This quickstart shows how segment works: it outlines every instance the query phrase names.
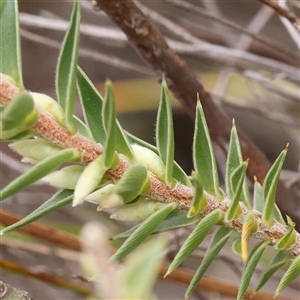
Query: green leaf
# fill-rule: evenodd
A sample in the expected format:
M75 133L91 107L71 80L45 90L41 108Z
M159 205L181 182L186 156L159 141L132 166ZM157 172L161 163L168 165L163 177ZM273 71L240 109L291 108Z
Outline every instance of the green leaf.
M156 142L157 146L160 156L166 167L165 172L165 181L167 185L171 188L173 188L175 184L173 177L173 172L174 150L174 136L173 127L172 110L168 93L167 83L164 78L162 82L160 102L157 118L156 125Z
M61 152L49 157L38 163L25 173L20 176L3 188L0 193L0 201L1 201L16 193L33 183L42 178L58 167L64 163L73 159L78 155L77 151L73 149L64 149L66 150L61 150Z
M172 230L190 225L191 225L197 222L201 219L200 215L198 215L192 218L188 218L187 216L187 212L186 211L178 210L173 210L161 223L152 233L156 233L161 232ZM113 240L123 239L129 237L140 225L140 224L126 231L116 235L112 237L112 241Z
M254 175L254 182L255 180L254 186L253 203L253 208L258 211L261 212L263 211L264 204L264 200L263 189L262 185L258 182L256 177Z
M203 218L189 236L169 266L167 273L165 274L165 278L169 274L175 269L194 251L200 244L208 234L211 229L223 216L223 212L219 209L213 211Z
M200 181L199 175L197 173L193 172L192 174L194 186L194 192L192 202L189 210L187 215L188 217L192 217L199 213L199 212L204 210L207 206L207 200L205 195L203 191L203 187Z
M241 149L237 132L234 121L233 119L233 126L231 132L229 147L227 159L226 170L225 183L226 181L226 189L227 193L231 199L234 197L234 193L230 180L232 174L237 167L243 162ZM247 178L245 177L240 201L244 202L247 206L248 208L252 207L250 206L249 197L249 192L247 182Z
M264 196L265 201L262 216L263 223L267 226L270 227L272 226L274 222L272 218L276 194L277 185L279 180L280 173L286 156L287 150L288 145L280 154L268 172L266 176L263 184Z
M194 137L193 144L193 158L195 171L199 174L204 190L211 194L215 195L216 197L221 198L219 186L218 172L214 153L209 134L208 128L200 101L198 101L196 109L196 116Z
M288 215L287 217L288 224L288 228L284 234L275 245L275 248L281 250L287 249L294 245L296 243L297 237L296 231L294 230L295 224Z
M115 193L122 197L123 203L127 203L133 200L141 194L145 194L149 191L151 182L150 184L150 179L149 181L147 169L144 166L135 164L130 166L125 172L122 177L116 185L115 189Z
M77 70L77 87L80 98L82 110L83 110L84 119L90 130L93 137L94 141L103 145L105 141L106 134L103 125L101 112L103 107L103 99L90 80L80 67L78 65Z
M111 260L122 260L125 256L131 252L147 238L154 230L166 217L172 210L176 209L178 205L175 203L170 203L164 207L153 214L140 225L130 236L115 253L111 258Z
M76 134L76 128L73 123L73 114L76 96L76 79L77 69L78 53L80 30L80 0L75 0L71 17L70 24L64 39L59 56L58 60L56 78L56 87L58 100L60 104L65 110L67 128L72 134Z
M288 254L283 251L279 251L275 257L270 264L266 271L263 273L254 289L253 290L254 293L258 292L273 275L276 271L282 267L286 262L290 260L290 258Z
M129 258L124 264L124 270L126 270L122 279L127 289L126 299L152 299L152 289L157 277L161 265L166 252L167 242L166 238L162 236L148 241L144 244L136 251L135 255Z
M232 250L236 255L241 256L242 256L242 244L241 235L239 238L235 240L232 244Z
M20 35L19 31L18 10L18 1L14 0L1 0L0 21L0 34L1 38L0 57L0 72L13 78L21 90L24 90L23 84L22 73L21 50Z
M297 278L300 276L300 256L297 256L293 261L286 272L285 273L280 282L277 288L275 293L275 297L292 282Z
M33 98L26 92L22 92L13 97L12 99L4 110L1 115L1 126L3 130L8 130L16 128L26 129L31 126L35 124L38 120L38 113L35 107Z
M35 221L39 219L43 216L64 206L70 203L71 203L73 196L73 191L71 190L61 190L54 195L48 200L31 213L25 217L21 220L1 230L0 234L2 235L7 233L18 229Z
M104 165L108 170L113 165L115 156L116 133L116 120L115 109L114 96L112 84L108 79L105 84L106 92L103 108L102 115L103 123L106 133L105 149L103 154L104 156Z
M249 256L244 269L237 297L237 299L244 299L245 294L249 286L251 278L262 255L269 242L269 241L265 242L260 243L254 247Z
M246 176L246 172L248 164L248 161L245 161L237 167L235 171L231 174L230 184L231 184L234 195L225 216L226 221L229 222L236 218L242 211L239 205L239 201L242 191L244 181Z
M205 273L208 268L212 263L217 255L224 246L230 237L232 233L231 229L224 227L220 227L215 233L203 259L200 265L192 279L187 290L185 294L185 299L188 298L198 284L202 277Z
M178 164L174 161L173 164L173 175L176 180L181 183L187 186L192 187L192 185L187 175L186 174ZM132 144L136 144L149 149L157 154L159 154L158 149L154 146L136 137L128 132L125 131L126 136L128 139Z

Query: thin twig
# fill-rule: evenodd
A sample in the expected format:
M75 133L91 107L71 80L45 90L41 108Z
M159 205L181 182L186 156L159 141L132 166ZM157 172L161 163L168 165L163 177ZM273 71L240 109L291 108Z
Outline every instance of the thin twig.
M0 267L1 267L24 276L31 277L44 282L47 282L56 286L58 286L75 292L86 296L96 296L100 297L95 292L83 286L78 283L74 283L68 280L64 277L60 277L49 274L45 272L37 271L33 269L27 268L16 263L12 261L3 259L0 259Z
M199 94L210 132L211 139L215 142L225 151L228 149L228 144L232 123L230 119L224 114L218 106L213 103L211 95L206 90L193 73L188 70L185 63L168 45L164 38L157 29L153 27L146 17L136 5L130 0L126 1L116 0L97 0L98 7L106 12L109 17L121 28L137 51L152 67L160 73L163 72L167 79L171 90L180 101L184 108L186 108L190 116L194 119L196 103L196 95ZM266 158L248 138L244 134L240 133L241 146L244 160L249 158L248 175L251 181L255 175L260 183L262 183L270 167L270 163ZM296 223L300 226L299 216L294 211L289 209L285 201L290 195L283 184L279 182L277 191L278 199L278 205L283 213L291 216ZM293 69L295 80L299 80L299 76L298 69L288 66ZM189 49L191 53L195 54L195 45L186 45ZM226 49L230 53L238 51L237 56L242 52L235 49ZM216 60L225 55L220 51L217 56L214 52ZM277 61L276 66L282 67Z
M269 6L280 15L284 17L291 22L291 23L300 33L300 19L295 16L292 12L282 7L275 2L271 0L258 0L261 2Z
M60 230L55 230L52 234L54 238L51 237L47 240L50 227L45 226L41 227L38 223L35 222L30 224L42 233L38 236L37 236L31 232L23 232L40 240L46 240L50 244L57 246L62 247L75 251L80 251L76 245L81 244L78 238ZM211 277L207 276L203 276L200 282L197 286L196 290L201 291L214 291L222 295L227 296L236 296L238 291L238 287L219 279L215 279ZM176 269L164 279L174 281L188 285L192 279L195 274L194 272L183 268L178 268ZM246 294L247 299L253 296L253 299L272 299L273 297L269 294L259 292L254 296L250 289L249 289ZM4 263L0 261L0 265L1 263L12 269L16 269L16 271L22 273L24 267L16 266L10 262L5 261ZM168 264L163 264L159 273L160 278L164 276L169 266ZM73 241L65 245L64 242L62 245L60 238L62 235L66 236L68 241ZM23 274L27 274L26 272L30 271L26 269ZM20 221L21 217L16 216ZM54 235L58 235L57 239ZM39 279L44 279L40 278L36 278ZM1 215L0 218L1 221Z
M296 55L287 48L282 45L271 40L264 36L261 36L256 33L251 32L250 30L246 29L238 24L233 22L218 15L218 16L210 12L190 3L185 1L171 0L166 0L166 2L170 2L175 5L182 8L186 9L187 11L199 14L216 22L226 26L242 33L248 36L252 37L252 39L257 41L275 51L280 54L284 54L290 61L291 57L294 62L298 60L298 56Z
M132 71L145 75L149 76L153 76L154 72L150 68L139 65L122 59L114 56L105 54L98 51L97 52L93 50L84 48L79 48L79 54L83 57L87 57L90 59L94 59L95 61L99 61L106 64L112 65L119 68L127 70ZM48 38L34 33L32 33L26 30L22 29L20 34L25 38L41 44L43 44L56 49L61 49L61 43L53 39Z

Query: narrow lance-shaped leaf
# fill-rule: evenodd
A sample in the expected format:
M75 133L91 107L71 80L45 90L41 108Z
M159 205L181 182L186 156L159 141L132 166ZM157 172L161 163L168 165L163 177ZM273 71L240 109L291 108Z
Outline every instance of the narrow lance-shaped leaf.
M174 161L173 164L173 175L176 180L181 183L187 186L191 187L192 185L187 175L178 164ZM126 136L128 139L132 144L136 144L146 148L152 151L157 154L159 153L156 147L136 137L128 132L125 131Z
M103 99L90 80L80 67L78 65L77 70L77 86L80 98L82 110L83 110L84 119L90 130L95 141L103 145L105 141L105 131L103 127L102 117L101 113L103 105Z
M289 258L288 254L283 251L279 251L275 257L272 261L267 269L262 275L257 284L253 290L255 293L259 291L264 285L272 276L276 271L282 267L288 261L290 261L290 256Z
M199 176L197 173L193 172L192 174L194 186L194 192L192 202L189 210L187 215L188 217L192 217L199 213L200 211L204 210L207 206L207 200L205 195L203 191L203 187L200 180Z
M234 120L233 118L233 124L231 132L229 147L227 159L226 170L226 174L225 178L226 188L227 193L231 199L234 197L234 192L230 182L230 180L232 173L243 161L242 154L241 150L238 136L237 131ZM249 201L249 192L247 183L247 179L246 176L243 183L243 187L240 201L244 202L247 206L249 208L251 207Z
M217 255L224 246L230 237L232 233L231 229L224 227L219 228L214 235L209 247L207 250L205 255L200 265L191 281L187 290L185 294L185 299L188 298L198 284L202 277L205 273L208 268L212 263Z
M204 190L214 195L219 198L221 198L219 186L218 172L213 149L210 138L207 124L205 118L203 110L199 100L198 101L196 111L196 116L194 137L193 144L193 159L195 171L199 174Z
M296 243L297 237L296 231L294 230L295 224L288 215L287 217L288 225L288 229L275 245L275 248L281 250L287 249L294 245Z
M80 31L80 0L75 0L71 17L70 24L64 39L60 53L57 66L56 81L56 89L58 100L60 104L64 109L66 114L66 120L67 128L72 134L76 133L76 128L73 122L73 115L76 93L76 79L78 56L79 39Z
M35 165L25 173L24 173L6 186L2 190L0 193L0 201L1 201L16 193L33 183L42 178L61 165L66 162L72 160L79 155L77 151L73 149L65 149L58 153L43 160Z
M150 184L150 179L149 181L147 169L143 166L139 165L131 165L125 172L121 179L116 185L115 189L115 193L119 195L122 199L123 203L127 203L133 200L141 194L145 194L149 191L151 182Z
M161 223L152 233L152 234L156 233L161 232L172 230L190 225L200 221L201 217L200 215L197 215L192 218L188 218L187 215L186 211L178 210L173 210ZM113 240L123 239L129 237L140 225L140 224L126 231L116 235L112 237L112 241Z
M217 209L210 213L201 220L197 226L189 236L169 266L167 273L165 274L165 278L169 274L175 269L194 251L200 244L208 234L211 229L223 216L223 212L219 209Z
M265 225L269 227L271 227L272 226L274 222L272 218L273 210L275 201L276 193L277 186L281 170L286 156L288 145L287 146L280 154L274 163L271 167L266 176L263 184L264 196L265 201L262 215L262 219Z
M38 119L38 113L35 107L33 99L29 93L25 92L21 92L14 97L10 102L1 115L1 126L3 130L8 130L18 128L26 129L36 123Z
M116 118L115 109L114 96L112 84L108 79L105 84L106 92L105 97L102 114L103 124L106 131L106 135L105 148L103 155L104 155L104 166L108 169L112 167L115 163L116 159L115 147L116 143Z
M35 210L31 213L29 214L21 220L1 230L0 233L1 235L18 229L35 221L39 219L43 216L68 204L72 202L73 195L73 191L71 190L61 190L54 195Z
M24 90L23 84L22 73L21 50L20 35L19 31L18 10L18 0L1 0L0 15L0 34L1 38L0 57L0 72L13 78L16 83L20 89Z
M174 150L174 137L173 126L172 111L168 91L167 85L165 79L163 79L162 84L161 91L161 95L160 102L156 124L156 142L160 156L165 164L165 181L167 185L171 188L173 188L175 184L173 177L173 172Z
M77 117L73 115L73 122L79 133L89 139L92 140L92 136L90 131L88 127L85 125L83 121L82 121Z
M297 256L293 261L284 275L280 281L275 293L275 297L292 282L297 278L300 276L300 256Z
M244 272L243 270L240 286L237 297L237 299L244 299L245 294L249 286L250 281L252 276L261 257L263 253L269 242L269 241L265 242L262 242L255 246L251 252L245 265Z
M111 258L111 260L122 260L125 256L131 252L147 238L154 230L167 216L170 212L178 207L178 204L174 203L171 203L159 210L153 214L140 225L122 245Z
M258 228L256 219L253 213L251 212L250 212L245 216L242 229L241 244L241 248L242 252L241 255L244 262L247 260L248 256L248 246L249 240L252 234L257 231Z
M239 205L239 201L242 190L243 184L246 176L246 172L248 164L248 161L245 161L237 167L235 171L231 174L231 179L230 181L234 192L234 196L228 210L227 209L226 216L225 220L229 222L231 221L235 218L242 212L241 209Z
M257 180L256 176L254 176L254 184L253 201L253 208L258 211L261 212L263 211L264 203L263 187L262 186Z

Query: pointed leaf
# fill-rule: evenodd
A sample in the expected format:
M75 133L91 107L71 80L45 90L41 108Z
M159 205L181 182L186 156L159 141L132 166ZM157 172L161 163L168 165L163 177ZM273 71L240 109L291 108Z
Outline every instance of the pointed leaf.
M74 125L80 134L89 139L92 140L92 135L89 129L84 123L83 121L82 121L77 117L73 115L73 121Z
M174 161L173 164L173 175L176 180L181 183L187 186L192 187L192 185L187 175L186 174L178 164ZM156 147L136 137L128 132L125 131L126 136L128 139L132 144L136 144L141 146L147 148L157 154L159 153Z
M241 244L241 248L242 252L241 255L244 262L247 260L248 256L248 246L249 240L252 234L253 233L257 231L258 227L257 225L257 221L253 213L251 212L249 212L245 217L242 229Z
M64 39L60 53L57 66L56 82L57 96L60 104L64 109L66 116L66 120L67 128L72 134L76 133L76 129L73 123L73 115L76 93L76 75L77 71L78 51L79 44L80 26L80 0L75 0L71 17L70 24Z
M63 190L58 192L54 195L48 200L31 213L18 222L7 227L1 230L0 235L4 234L18 229L35 221L39 219L43 216L68 204L72 202L73 195L73 191L71 190Z
M200 181L199 175L197 173L193 172L192 174L194 186L194 192L192 202L189 210L187 215L188 217L192 217L199 213L199 212L204 210L207 206L207 200L205 195L203 191L203 187Z
M113 88L111 82L107 80L105 85L106 91L102 114L103 123L106 133L105 149L103 154L104 156L104 166L108 169L113 165L115 157L116 132L116 121L115 108Z
M200 101L198 101L196 109L196 116L194 137L193 144L193 158L195 171L199 174L204 190L211 194L212 194L219 198L221 197L219 189L219 185L218 172L214 153L209 134L208 128Z
M286 156L287 150L288 145L280 154L268 172L265 179L263 184L264 196L265 201L264 206L262 217L263 222L266 226L270 227L272 226L274 222L272 219L272 217L274 206L276 194L277 185L279 180L280 173Z
M246 176L246 172L248 164L247 160L237 167L235 171L232 173L230 182L231 182L232 189L234 192L234 196L228 210L227 210L225 219L229 222L236 218L242 211L239 205L239 202L240 196L242 192L243 184Z
M297 278L300 276L300 256L297 256L293 261L284 275L281 280L277 288L275 293L275 297L292 282Z
M287 216L288 224L288 229L275 245L275 248L281 250L287 249L294 245L296 243L297 237L296 231L294 230L295 224L291 219L291 218Z
M1 126L3 130L8 130L20 127L26 129L31 126L35 124L38 120L38 113L35 107L33 99L29 93L25 92L21 92L14 97L12 99L1 115Z
M146 194L149 190L151 184L149 179L147 170L144 166L135 164L129 167L125 172L122 177L116 185L115 189L115 193L122 197L123 203L127 203L133 200L137 197L142 194Z
M147 238L154 230L166 217L172 210L176 209L178 205L175 203L171 203L156 212L143 222L121 246L112 257L111 260L122 260L125 256L131 252Z
M25 173L20 176L10 183L0 191L0 201L1 201L16 193L33 183L42 178L58 167L64 163L73 159L78 155L77 151L73 149L65 149L59 153L49 157L40 162L35 165Z
M105 131L103 127L102 117L101 113L103 105L103 99L90 80L80 67L78 65L77 70L77 87L80 98L82 110L83 110L84 119L90 130L92 134L94 141L95 141L103 145L105 142L105 135L106 137Z
M231 229L224 227L222 227L216 231L203 259L200 265L191 281L187 290L185 294L185 298L189 297L189 296L193 291L198 284L202 277L205 273L208 268L212 263L217 255L224 246L230 237L232 233Z
M187 239L169 266L167 273L166 272L165 277L169 274L175 269L194 251L200 244L209 233L210 229L223 217L223 213L219 208L206 216L201 220L197 226L188 237Z
M237 297L237 299L244 299L245 294L249 286L251 278L262 255L269 242L269 241L265 242L260 243L254 247L249 256L244 269Z
M192 218L188 218L187 215L186 211L178 210L173 210L152 233L154 234L155 233L167 231L191 225L197 222L201 219L200 215L198 215ZM130 236L135 230L137 228L141 225L140 224L126 231L116 235L112 237L112 240L116 240L126 238Z
M256 177L254 175L254 182L255 180L254 186L253 203L253 208L258 211L261 212L263 211L264 203L263 189L262 185L258 182Z
M234 195L234 192L232 187L230 181L231 176L235 169L243 162L241 149L237 132L235 124L233 119L233 126L231 132L229 147L227 159L226 172L225 180L226 184L226 191L230 198L232 199ZM249 208L251 207L249 201L249 192L247 182L247 178L245 177L240 201L244 202L247 206Z
M264 285L273 275L276 271L282 267L286 262L290 260L290 258L287 253L286 253L283 251L279 251L267 269L264 273L263 273L254 289L253 288L254 293L258 292Z
M159 106L156 124L156 141L158 150L161 158L164 163L166 168L165 173L165 181L167 185L171 188L173 188L175 184L173 177L173 172L174 150L174 136L173 127L172 110L168 93L167 83L164 78L162 82L160 104Z
M18 1L14 0L1 0L0 15L0 33L1 37L0 58L0 72L13 78L20 89L24 90L23 84L22 73L21 50L18 15Z

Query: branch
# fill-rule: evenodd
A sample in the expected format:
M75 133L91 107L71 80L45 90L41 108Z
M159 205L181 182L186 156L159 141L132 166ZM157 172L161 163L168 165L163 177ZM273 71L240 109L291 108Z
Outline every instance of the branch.
M48 113L39 109L39 117L37 123L32 128L38 135L58 145L63 148L76 148L81 154L81 161L86 164L96 159L99 155L103 153L103 146L86 138L79 133L72 135L67 130L57 123L55 119ZM188 210L191 204L194 192L194 189L186 186L180 183L176 184L175 188L171 189L155 175L148 171L148 176L150 180L150 190L147 194L148 197L161 201L178 203L181 210ZM274 225L270 228L264 225L262 219L262 215L257 211L253 210L257 223L258 230L252 236L258 239L265 241L270 241L273 245L282 237L287 230L287 226L280 223L274 220ZM208 205L200 214L205 216L219 208L225 213L230 206L231 200L226 198L221 203L215 196L205 193ZM20 91L2 76L0 76L0 104L6 106L9 102L8 98L16 95ZM119 165L114 169L108 170L106 174L109 177L115 182L119 181L130 165L124 158L119 157ZM242 203L240 203L242 213L238 218L229 222L223 221L223 225L234 229L240 232L244 223L244 219L250 210ZM296 241L294 245L285 251L295 257L300 255L300 234L296 233ZM13 215L3 212L0 216L1 222L11 222L13 223L17 221ZM32 225L28 225L21 230L32 231ZM35 233L39 237L42 231L36 230ZM62 235L61 239L66 244L66 239ZM53 230L47 233L52 236Z
M152 26L140 9L136 6L132 0L125 1L119 0L96 0L98 7L104 11L123 31L136 50L159 74L164 73L169 87L187 111L192 119L194 119L196 103L196 95L199 94L210 132L211 139L221 147L225 152L228 147L229 136L232 122L223 112L218 106L213 103L211 95L206 90L194 74L189 71L184 61L169 47L164 38L157 29ZM270 163L262 152L242 133L239 134L241 145L244 160L249 159L248 176L252 181L255 175L257 179L261 184L270 167ZM300 219L293 209L289 209L286 204L286 199L290 197L289 193L281 182L278 183L278 205L282 212L291 216L300 227Z
M37 231L40 231L40 236L33 235L32 232L23 232L40 240L46 241L52 245L66 248L70 250L77 251L81 251L81 243L79 239L75 236L71 235L60 230L53 231L53 236L59 236L64 235L68 243L66 244L61 242L60 238L49 238L49 231L53 229L48 227L35 222L29 225L34 228L35 226ZM229 283L227 283L222 280L214 278L207 276L203 276L196 289L201 292L206 291L208 292L213 291L227 297L236 297L238 291L238 287ZM164 279L173 281L187 285L189 284L195 273L193 271L182 268L177 268ZM261 292L256 293L254 296L252 292L249 288L246 293L246 299L251 299L255 300L262 299L273 299L272 295ZM7 265L4 260L4 264L12 270L20 271L24 274L27 274L22 272L23 267L17 266L17 269L10 261ZM163 278L168 268L168 264L163 264L160 269L159 276ZM21 220L20 216L15 215L16 220ZM276 300L283 300L283 298L277 297ZM22 227L18 231L22 232ZM6 226L11 224L7 223ZM30 271L27 268L26 271ZM75 245L80 245L79 247ZM1 221L1 214L0 219Z
M280 15L284 17L291 22L291 23L300 33L300 19L296 17L293 13L286 9L282 7L273 1L271 0L258 0L261 2L269 6Z

